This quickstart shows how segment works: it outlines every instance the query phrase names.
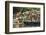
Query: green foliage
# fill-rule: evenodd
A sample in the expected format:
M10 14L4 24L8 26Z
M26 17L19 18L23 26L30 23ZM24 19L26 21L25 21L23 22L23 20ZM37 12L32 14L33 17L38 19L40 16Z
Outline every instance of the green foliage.
M22 13L28 11L37 10L35 11L40 11L40 8L32 8L26 7L28 8L24 7L21 7L20 9L20 13L21 11Z

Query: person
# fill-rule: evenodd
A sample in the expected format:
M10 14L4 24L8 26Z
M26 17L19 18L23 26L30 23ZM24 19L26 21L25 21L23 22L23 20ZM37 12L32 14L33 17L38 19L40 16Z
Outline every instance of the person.
M22 21L22 17L21 12L17 12L16 15L16 26L17 28L22 27L24 26Z
M16 14L16 27L18 28L20 23L19 20L20 13L18 11Z

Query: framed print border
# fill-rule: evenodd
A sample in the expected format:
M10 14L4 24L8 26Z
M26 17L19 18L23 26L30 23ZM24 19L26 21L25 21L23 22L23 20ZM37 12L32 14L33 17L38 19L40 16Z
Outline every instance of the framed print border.
M25 2L13 1L5 1L5 32L6 34L10 34L21 33L28 33L32 32L30 33L35 32L44 32L45 30L45 3L41 3L29 2ZM9 32L9 3L20 3L24 4L22 3L27 4L34 4L39 5L43 5L43 24L44 22L43 26L43 30L35 31L30 31L18 32Z

